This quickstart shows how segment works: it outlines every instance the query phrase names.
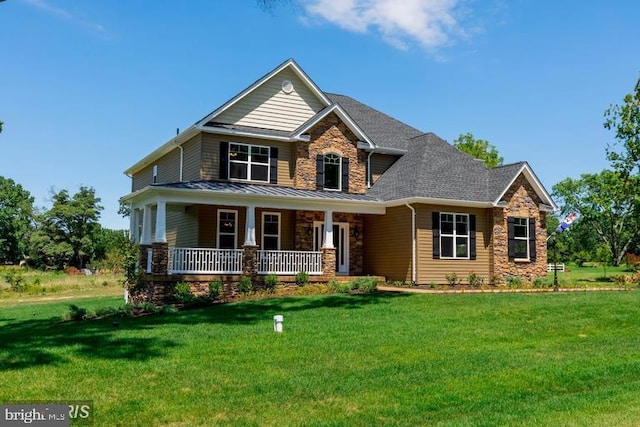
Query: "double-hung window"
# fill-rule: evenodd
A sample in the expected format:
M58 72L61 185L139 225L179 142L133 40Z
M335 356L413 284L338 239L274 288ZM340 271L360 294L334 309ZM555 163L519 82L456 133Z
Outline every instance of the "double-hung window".
M440 213L440 258L458 258L469 259L469 214L444 213Z
M235 249L237 246L237 211L233 210L218 210L218 230L217 247L220 249Z
M262 249L267 250L280 250L280 213L264 212L262 215Z
M529 226L527 218L514 218L513 234L514 242L514 258L522 260L529 260Z
M324 156L324 189L341 191L341 157L336 154L331 153Z
M270 150L268 146L263 146L235 143L229 143L229 178L233 179L264 182L269 182L270 154Z

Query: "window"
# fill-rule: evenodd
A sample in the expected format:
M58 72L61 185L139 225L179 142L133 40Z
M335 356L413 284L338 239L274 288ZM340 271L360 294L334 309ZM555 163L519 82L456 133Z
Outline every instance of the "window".
M330 190L341 190L341 157L336 154L331 153L324 156L324 183L323 188Z
M229 143L229 178L234 179L254 181L269 182L270 158L270 151L269 147L234 143Z
M440 258L469 258L469 214L440 213Z
M508 229L508 246L509 258L518 261L536 261L536 230L535 232L536 222L535 218L529 218L507 217Z
M237 211L231 210L218 210L218 228L217 247L220 249L235 249L237 246Z
M476 260L476 214L437 212L432 212L433 254L434 259L463 259Z
M158 179L158 166L156 165L154 165L152 169L152 182L153 184L157 183Z
M264 212L262 215L262 250L280 250L280 213L276 213Z

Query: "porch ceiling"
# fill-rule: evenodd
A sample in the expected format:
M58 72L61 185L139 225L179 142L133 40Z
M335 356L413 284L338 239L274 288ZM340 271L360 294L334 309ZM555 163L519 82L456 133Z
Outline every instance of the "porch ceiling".
M121 198L124 203L130 203L135 209L163 200L170 204L195 204L241 206L253 205L258 207L303 210L332 210L341 212L375 214L385 214L385 205L374 197L363 194L354 194L326 191L304 190L281 186L213 181L195 181L189 182L155 185L150 186Z

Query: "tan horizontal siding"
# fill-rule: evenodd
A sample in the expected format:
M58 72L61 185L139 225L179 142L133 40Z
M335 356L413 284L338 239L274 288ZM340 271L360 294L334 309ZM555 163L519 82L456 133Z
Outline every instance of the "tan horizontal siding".
M223 141L258 145L278 148L278 185L287 186L293 186L293 171L295 167L295 163L293 157L294 147L293 143L280 141L265 141L252 138L228 136L224 136L212 134L202 134L202 156L201 177L206 180L219 179L220 153L220 142Z
M201 148L201 135L198 134L183 144L184 155L183 160L183 181L191 181L200 179Z
M386 215L365 215L363 231L364 245L364 273L373 275L386 276L387 280L411 281L411 258L412 254L411 241L411 212L406 206L388 208Z
M375 183L377 180L399 157L390 155L380 154L374 153L371 157L371 165L372 183Z
M198 221L197 206L168 205L167 208L167 241L170 247L181 247L188 248L197 247L198 225Z
M214 119L218 122L270 129L293 131L322 109L324 107L317 98L293 72L287 69L272 77L220 115ZM289 80L293 83L294 91L288 94L282 90L282 80Z
M237 249L242 248L244 241L245 215L245 208L240 207L210 206L202 205L198 212L199 224L198 237L199 247L209 247L213 248L217 247L217 213L220 209L236 211L237 219Z
M462 208L455 208L448 206L421 205L415 205L417 214L418 258L418 275L417 282L423 284L433 283L440 284L446 284L446 274L455 273L466 283L468 274L472 272L481 276L487 284L491 273L490 265L491 237L491 227L486 209ZM472 214L476 214L476 250L477 256L476 260L433 259L432 211Z

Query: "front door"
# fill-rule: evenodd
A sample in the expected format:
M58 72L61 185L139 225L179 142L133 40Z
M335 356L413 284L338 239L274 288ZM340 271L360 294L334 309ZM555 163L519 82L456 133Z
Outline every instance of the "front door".
M333 223L333 224L333 243L336 250L336 273L340 275L349 275L349 223ZM324 232L324 223L320 222L314 222L314 251L320 251L322 247L322 243Z

